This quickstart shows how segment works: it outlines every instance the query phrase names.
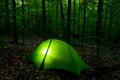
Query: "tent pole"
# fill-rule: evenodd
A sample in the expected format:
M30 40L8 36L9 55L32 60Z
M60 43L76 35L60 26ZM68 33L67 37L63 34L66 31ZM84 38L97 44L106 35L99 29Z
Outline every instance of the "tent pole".
M51 39L46 52L45 55L45 56L41 64L39 69L43 69L44 67L44 62L47 55L49 49L52 41L54 39Z
M45 55L45 56L40 66L40 67L37 72L35 76L34 77L38 76L40 70L44 68L44 62L47 55L49 49L52 41L54 39L51 39L46 52Z

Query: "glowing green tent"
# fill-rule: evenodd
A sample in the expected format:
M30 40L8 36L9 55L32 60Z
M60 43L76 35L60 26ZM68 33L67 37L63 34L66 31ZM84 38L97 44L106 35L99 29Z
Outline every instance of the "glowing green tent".
M29 61L33 62L38 68L49 69L61 69L69 71L78 75L79 75L81 71L87 68L88 68L88 67L79 56L75 49L73 49L70 45L63 41L55 39L51 39L44 41L37 47L36 48L32 53L29 58Z

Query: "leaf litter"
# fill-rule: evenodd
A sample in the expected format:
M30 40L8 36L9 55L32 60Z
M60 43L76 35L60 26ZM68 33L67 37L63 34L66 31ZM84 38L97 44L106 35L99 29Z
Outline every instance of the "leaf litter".
M2 39L5 41L4 44L0 45L0 79L3 80L120 80L120 68L116 68L116 69L110 72L107 72L101 75L98 74L98 76L88 77L86 74L82 73L81 72L80 76L76 76L73 74L63 70L38 70L35 65L27 63L27 59L28 57L36 46L43 40L41 39L39 39L35 37L36 38L26 38L25 42L25 46L22 45L22 41L20 40L18 44L10 43L11 37L10 39L6 38ZM76 48L75 48L84 61L91 67L93 71L98 71L95 69L99 69L109 67L112 69L111 67L114 66L115 66L120 64L120 49L118 48L116 48L113 50L112 51L106 48L102 49L101 54L102 52L102 58L98 61L95 56L96 54L96 45L93 45L85 44L84 47L82 47L78 44ZM98 63L99 61L99 65L95 65ZM91 72L89 73L88 71L88 74L91 74Z

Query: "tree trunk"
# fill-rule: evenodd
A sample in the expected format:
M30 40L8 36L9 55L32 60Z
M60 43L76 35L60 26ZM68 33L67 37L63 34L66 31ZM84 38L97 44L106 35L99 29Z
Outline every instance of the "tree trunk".
M43 37L45 41L47 35L46 30L46 17L45 4L45 0L42 0L42 25L44 33L43 34L44 37Z
M82 46L84 42L85 33L86 23L86 0L84 0L84 16L83 21L83 25L82 38Z
M57 0L56 3L56 30L55 37L57 37L58 33L58 11L59 7L58 3L59 5L59 0Z
M30 22L31 21L30 18L31 17L30 12L30 1L32 0L28 0L28 9L27 16L28 14L27 19L27 23L29 28L28 29L32 28L31 27Z
M73 13L74 11L73 23L73 34L72 32L73 40L73 44L74 46L74 41L75 35L74 37L75 32L76 28L75 30L76 24L75 26L76 16L76 4L75 0L73 2L73 11L74 9Z
M66 29L67 34L66 39L68 43L70 43L71 31L71 0L68 0L68 4L67 15L67 31Z
M110 10L110 17L109 21L110 19L110 24L108 28L108 41L110 46L112 46L112 34L111 31L112 33L113 22L113 18L112 13L113 15L112 4L113 6L112 2L113 4L113 0L111 1Z
M60 6L61 18L61 24L63 32L63 38L65 38L66 31L64 30L66 30L65 25L65 20L63 10L62 0L60 0Z
M25 44L24 39L24 0L22 0L22 34L23 46Z
M38 32L39 31L38 28L39 30L38 25L38 2L39 1L35 0L36 6L36 35L38 36L39 35Z
M102 21L102 4L103 4L102 0L99 0L98 3L98 15L96 23L96 43L97 47L97 51L96 55L97 53L96 57L99 59L101 59L100 54L101 56L100 51L100 46L102 43L102 34L101 30L102 24L101 19Z
M93 22L91 24L93 25L90 25L91 29L90 27L90 31L92 38L91 43L95 44L95 39L96 35L95 37L96 32L95 34L96 29L95 31L96 26L94 25L96 25L95 20L96 22L95 18L96 20L95 15L95 2L96 1L92 0L92 12L91 13L92 17L91 15L90 19L91 17L90 22Z
M18 43L18 38L17 35L18 37L17 33L16 20L16 4L15 0L12 0L13 13L13 40L14 38L13 42L16 43Z
M6 12L6 21L5 25L6 23L5 28L5 33L8 33L10 30L10 26L9 15L10 17L9 10L9 0L5 0L5 4L6 10L5 8Z
M77 28L78 32L77 30L78 34L80 34L80 9L81 3L80 5L80 0L79 0L79 4L78 13L78 23Z

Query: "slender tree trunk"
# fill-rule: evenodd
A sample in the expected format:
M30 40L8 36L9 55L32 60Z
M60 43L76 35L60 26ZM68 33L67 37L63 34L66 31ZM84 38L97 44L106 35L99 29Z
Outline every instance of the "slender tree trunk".
M34 20L33 16L33 12L34 12L32 7L31 9L32 4L32 0L30 2L30 26L32 30L33 26L33 20Z
M6 21L5 25L6 23L5 28L5 33L8 33L10 30L10 26L9 15L10 17L9 10L9 0L5 0L5 4L6 10L5 8L6 12Z
M112 4L113 6L112 2L113 4L113 0L111 0L110 11L110 24L108 28L108 41L110 46L112 46L112 35L111 31L112 33L112 29L113 25L112 27L113 23L113 18L112 13L113 15Z
M16 4L15 0L12 0L13 13L13 40L14 38L13 42L16 43L18 43L18 38L17 31L16 18Z
M78 13L78 24L77 28L78 32L77 30L78 34L80 34L80 8L81 4L80 6L80 0L79 0L79 4Z
M68 43L70 43L71 31L71 0L68 0L68 4L67 15L67 28L66 33L67 31L67 35L66 39Z
M44 36L44 38L45 40L47 36L46 29L46 17L45 4L45 0L42 0L42 25L44 33L43 32Z
M38 32L38 2L39 1L35 0L36 6L36 35L38 36L39 35Z
M55 37L57 37L58 33L58 11L59 7L58 3L59 5L59 0L57 0L56 3L56 32Z
M73 44L74 46L74 41L75 35L74 37L75 32L76 28L75 30L76 24L75 26L76 18L76 2L75 1L77 0L74 0L73 3L74 16L73 19L73 34L72 32L73 40Z
M73 13L74 11L73 23L73 32L75 32L75 28L76 24L75 26L76 16L76 4L75 0L73 2L74 6L73 4L73 11L74 9Z
M52 24L53 21L51 20L52 16L52 9L51 11L52 8L51 7L52 3L50 2L47 3L48 7L47 5L48 8L48 12L47 10L48 14L49 15L45 15L47 16L47 20L48 20L46 24L47 24L46 27L49 28ZM52 34L49 34L49 38L51 35ZM50 30L49 29L49 31L50 31Z
M28 13L27 20L28 18L27 23L29 28L28 29L32 28L31 27L30 22L30 16L31 18L30 11L30 0L28 0L28 10L27 15Z
M103 10L102 5L103 4L102 0L99 0L98 3L98 15L96 23L96 37L97 51L97 55L96 55L98 59L102 58L99 56L101 55L100 52L100 46L102 43L102 34L101 30L102 24L101 19L102 21L102 8Z
M25 44L24 37L25 36L24 33L24 0L22 0L22 34L23 46Z
M95 41L95 26L96 28L95 24L96 26L95 20L96 22L95 17L95 4L94 0L92 0L92 11L91 15L92 13L91 21L92 21L94 26L91 26L91 34L94 38L93 39L93 44Z
M103 25L106 26L107 19L108 11L108 5L106 5L105 12L105 16L104 14L105 18L104 16L104 21Z
M83 21L83 25L82 38L82 46L84 42L85 33L86 23L86 0L84 0L84 16Z
M66 29L65 26L65 19L64 15L63 10L62 0L60 0L60 6L61 18L61 24L63 32L63 38L65 38Z

